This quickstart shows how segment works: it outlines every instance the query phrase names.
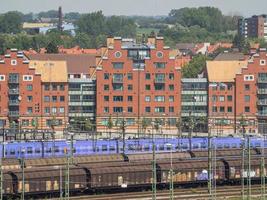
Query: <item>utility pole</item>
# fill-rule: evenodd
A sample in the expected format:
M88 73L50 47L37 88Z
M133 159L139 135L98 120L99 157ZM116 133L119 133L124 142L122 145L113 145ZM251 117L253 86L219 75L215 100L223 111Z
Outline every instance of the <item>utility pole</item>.
M212 195L212 162L211 164L212 160L212 153L211 155L212 151L211 153L212 148L211 137L211 124L209 124L209 128L210 126L208 133L208 192L211 199Z
M171 160L170 176L170 200L173 200L174 198L174 193L173 178L173 159L172 152L173 148L172 150L172 144L171 147L171 156L170 160L171 158L170 162Z
M153 180L152 187L152 200L156 200L157 180L156 181L157 176L156 171L156 162L155 147L155 142L153 129L154 125L154 122L152 122L152 130L153 146L153 154L152 169Z
M4 199L3 198L3 175L2 166L3 152L2 153L0 160L0 200Z
M66 163L67 167L66 165L65 178L65 199L68 200L69 200L69 186L70 182L69 178L70 162L69 155L67 151L67 149L65 149L66 157Z
M245 192L244 183L245 167L245 138L243 133L243 137L241 141L242 143L242 162L241 177L241 182L242 192L241 190L242 196L242 200L245 200Z
M24 161L24 154L25 150L23 148L21 151L22 155L21 160L22 176L22 187L21 200L24 200L25 198L25 181L24 166L25 166Z
M251 196L251 162L250 147L250 137L248 137L247 140L247 157L248 163L247 178L247 200L250 200Z
M264 134L263 139L261 150L261 200L265 200L265 192L266 194L265 187L265 157L264 159L265 154L264 149L265 140L265 136Z

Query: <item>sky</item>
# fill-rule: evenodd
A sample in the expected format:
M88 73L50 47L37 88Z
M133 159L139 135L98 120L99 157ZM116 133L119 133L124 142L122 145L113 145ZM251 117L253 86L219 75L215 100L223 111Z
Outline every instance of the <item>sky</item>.
M105 15L143 15L150 16L163 15L167 15L171 9L176 9L184 7L188 7L211 6L217 7L222 10L223 14L238 14L247 17L256 14L267 14L267 0L0 0L0 13L2 13L13 10L17 10L26 13L32 12L36 13L41 11L45 11L58 8L58 6L62 6L63 12L76 12L87 13L95 11L102 10Z

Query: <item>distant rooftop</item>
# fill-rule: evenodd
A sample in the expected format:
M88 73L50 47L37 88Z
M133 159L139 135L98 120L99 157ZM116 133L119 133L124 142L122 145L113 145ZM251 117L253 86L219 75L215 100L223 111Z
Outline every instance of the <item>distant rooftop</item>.
M244 54L239 52L223 52L225 53L221 53L217 56L216 56L214 60L219 61L237 61L235 60L240 61L245 60L246 58Z

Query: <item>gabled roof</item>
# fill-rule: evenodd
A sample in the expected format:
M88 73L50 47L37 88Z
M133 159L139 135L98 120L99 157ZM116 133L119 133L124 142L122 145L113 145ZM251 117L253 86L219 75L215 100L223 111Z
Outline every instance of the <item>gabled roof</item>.
M96 66L96 57L95 55L85 54L32 54L28 56L30 60L50 61L66 61L67 65L67 69L69 74L81 73L88 74L89 74L90 67L91 68Z
M40 74L41 76L41 81L44 82L67 82L68 78L67 70L67 66L65 61L44 61L34 60L30 60L30 62L29 67L35 69L36 74Z
M248 63L247 61L207 61L207 73L209 82L234 82L234 81L236 74L241 73L241 69L244 68L246 68Z

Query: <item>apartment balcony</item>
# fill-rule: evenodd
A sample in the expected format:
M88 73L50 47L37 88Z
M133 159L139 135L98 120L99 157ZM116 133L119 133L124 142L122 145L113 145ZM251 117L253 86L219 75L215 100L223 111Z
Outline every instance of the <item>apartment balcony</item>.
M113 77L112 82L115 83L119 83L119 84L123 83L123 78L117 78Z
M12 95L18 95L19 93L19 89L9 89L9 94Z
M19 117L19 111L9 111L8 115L10 116L8 117Z
M19 105L19 101L17 100L9 100L9 105L12 106L18 106Z
M154 82L157 83L161 84L165 83L165 78L155 78Z
M258 83L267 83L267 77L262 78L264 77L259 77L258 79Z
M262 99L264 100L258 100L257 103L259 105L267 105L267 99Z
M18 84L19 83L19 79L17 78L9 78L8 83L13 83Z
M267 111L259 111L258 113L258 117L267 117Z

